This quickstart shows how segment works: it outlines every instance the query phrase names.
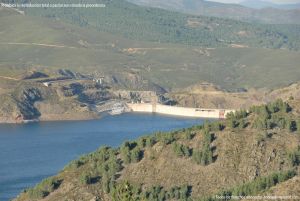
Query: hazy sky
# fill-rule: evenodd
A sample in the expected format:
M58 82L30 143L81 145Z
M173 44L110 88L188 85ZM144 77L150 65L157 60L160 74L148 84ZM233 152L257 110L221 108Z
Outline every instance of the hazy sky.
M300 0L262 0L265 1L281 4L296 3L300 3ZM215 1L225 3L236 3L244 1L245 0L207 0L210 1Z

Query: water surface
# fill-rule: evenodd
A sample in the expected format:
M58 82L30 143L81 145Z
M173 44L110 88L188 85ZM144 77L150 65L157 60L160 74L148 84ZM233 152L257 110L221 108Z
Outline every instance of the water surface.
M33 186L46 177L54 175L66 165L67 163L81 155L87 153L94 151L101 145L116 146L120 145L123 141L135 139L142 135L149 134L156 131L167 131L203 123L203 119L197 119L146 114L124 114L117 116L107 116L100 120L68 122L57 122L35 123L20 125L0 125L0 201L6 201L18 195L23 189Z

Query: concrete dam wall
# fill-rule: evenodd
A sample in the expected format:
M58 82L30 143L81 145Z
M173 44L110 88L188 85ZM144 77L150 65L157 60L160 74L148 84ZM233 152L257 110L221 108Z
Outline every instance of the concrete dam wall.
M213 109L193 108L188 108L184 107L172 106L157 104L145 103L141 103L139 104L127 104L131 111L134 112L139 112L154 113L170 115L179 116L191 117L208 118L222 118L220 119L226 118L226 115L231 112L235 112L235 110L217 109Z

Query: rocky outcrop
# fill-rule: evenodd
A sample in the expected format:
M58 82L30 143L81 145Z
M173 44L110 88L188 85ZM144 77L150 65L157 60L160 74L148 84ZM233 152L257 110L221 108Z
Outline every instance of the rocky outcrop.
M34 87L28 88L23 86L19 86L21 87L16 90L15 90L13 94L7 94L1 97L0 116L0 122L16 123L21 122L33 120L39 119L40 113L36 107L34 105L36 101L38 101L42 100L42 95L39 89Z
M116 90L118 91L113 91L114 95L120 99L130 100L128 101L132 102L152 102L153 100L157 100L157 96L156 92L152 91L139 91L121 90Z
M21 120L22 118L20 109L17 105L17 103L15 99L9 95L4 94L6 95L0 95L0 123L16 123L20 117Z
M82 79L87 77L85 76L80 73L71 71L72 70L64 69L59 69L57 73L61 76L71 78Z
M147 79L146 79L138 73L132 72L124 72L120 73L116 72L118 73L109 74L104 77L104 81L109 85L113 87L121 89L147 91L154 91L158 94L163 94L167 92L166 89Z
M42 95L39 89L37 88L26 88L22 90L17 99L17 104L20 109L21 114L21 118L24 120L31 120L38 119L41 114L35 106L35 102L43 100L42 99Z

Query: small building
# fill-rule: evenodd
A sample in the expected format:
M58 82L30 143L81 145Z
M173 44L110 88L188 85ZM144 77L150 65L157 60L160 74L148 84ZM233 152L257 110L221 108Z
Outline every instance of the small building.
M47 87L51 86L51 83L49 82L43 82L43 85Z
M92 80L98 84L102 85L103 83L104 76L102 76L98 78L95 78Z

